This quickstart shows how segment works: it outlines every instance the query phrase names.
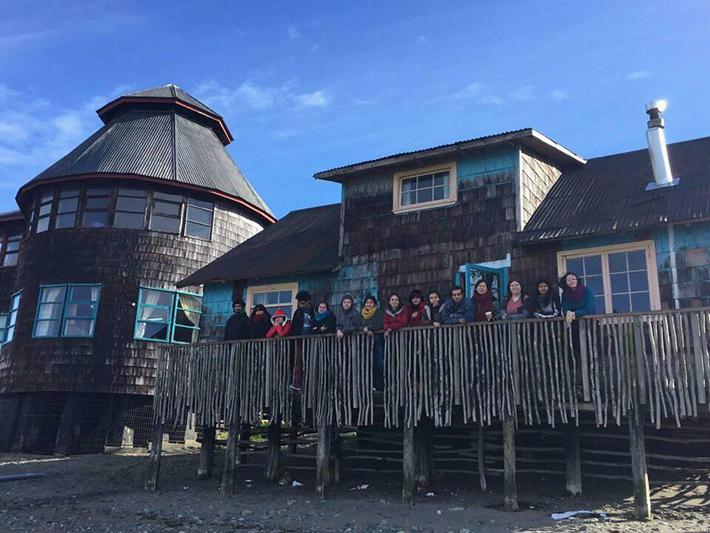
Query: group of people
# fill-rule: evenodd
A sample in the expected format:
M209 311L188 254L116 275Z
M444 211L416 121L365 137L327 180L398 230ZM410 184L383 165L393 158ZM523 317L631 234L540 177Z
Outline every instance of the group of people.
M508 283L506 298L499 303L483 278L475 284L473 295L470 299L465 297L463 289L457 285L451 288L448 298L445 302L437 291L430 291L426 298L421 290L412 290L406 302L396 293L391 293L384 308L380 307L375 296L367 296L358 310L351 295L343 297L337 310L333 311L327 301L320 301L316 308L312 303L312 296L306 291L299 291L296 296L297 308L291 319L280 308L271 315L263 304L257 304L248 316L242 299L233 302L234 314L226 324L225 340L235 340L335 333L339 337L359 331L371 336L377 333L387 334L406 327L451 325L485 321L536 318L546 319L563 315L570 322L578 317L596 313L594 296L591 290L583 285L575 273L569 272L560 279L560 292L546 279L539 280L532 294L527 294L521 281L514 279Z

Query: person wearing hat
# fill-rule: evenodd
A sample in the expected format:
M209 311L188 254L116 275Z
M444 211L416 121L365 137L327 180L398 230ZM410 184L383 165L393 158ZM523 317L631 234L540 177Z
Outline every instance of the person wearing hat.
M288 336L291 330L291 323L285 313L282 309L279 309L272 315L271 320L272 326L269 330L266 335L267 338L280 337L284 337Z
M251 335L249 319L245 310L245 301L239 298L234 300L232 306L234 314L229 318L225 326L225 333L224 340L227 341L242 340L251 338Z

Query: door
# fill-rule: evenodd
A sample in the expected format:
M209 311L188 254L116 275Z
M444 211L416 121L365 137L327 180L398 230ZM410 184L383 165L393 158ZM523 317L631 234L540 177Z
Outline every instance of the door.
M459 268L457 275L457 283L463 287L468 298L472 297L476 283L481 279L485 280L494 297L500 302L505 297L507 288L509 267L505 266L490 266L482 264L468 263Z

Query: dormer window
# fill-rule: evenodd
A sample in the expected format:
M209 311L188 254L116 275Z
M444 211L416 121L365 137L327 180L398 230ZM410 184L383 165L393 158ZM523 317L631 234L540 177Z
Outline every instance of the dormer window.
M393 212L398 213L450 205L456 203L457 197L456 164L453 162L414 170L394 173L393 189L394 193Z

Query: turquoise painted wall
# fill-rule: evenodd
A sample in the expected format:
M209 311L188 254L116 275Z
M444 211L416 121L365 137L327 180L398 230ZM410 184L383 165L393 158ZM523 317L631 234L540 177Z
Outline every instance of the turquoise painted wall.
M212 283L204 285L203 298L203 314L201 320L200 340L206 342L222 341L224 337L224 326L226 322L232 314L232 297L233 287L232 283Z
M512 169L517 169L519 160L519 148L512 146L499 146L468 153L461 154L457 160L457 175L459 183L463 183L483 176L509 172Z

